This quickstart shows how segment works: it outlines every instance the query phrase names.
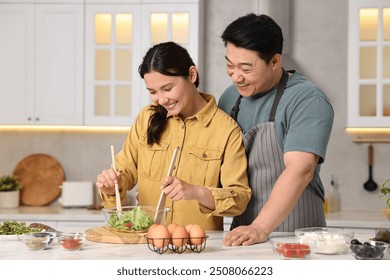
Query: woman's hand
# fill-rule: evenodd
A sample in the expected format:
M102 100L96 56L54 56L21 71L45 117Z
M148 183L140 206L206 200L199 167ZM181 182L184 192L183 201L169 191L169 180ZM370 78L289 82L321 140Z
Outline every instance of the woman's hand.
M119 187L121 184L120 172L119 171L115 171L111 168L109 169L103 170L97 177L96 185L99 190L103 193L107 194L108 195L115 195L115 183L118 183Z
M172 176L166 176L162 182L161 187L160 187L169 198L175 201L182 200L187 200L196 199L195 194L196 188L192 185L176 177Z
M251 225L245 226L240 226L235 228L231 231L226 234L222 242L223 246L239 246L241 245L246 246L264 242L268 240L268 235L264 232L258 227L252 224Z
M210 209L215 210L215 202L210 190L203 186L193 185L186 182L176 177L172 176L168 176L163 179L160 189L166 194L168 198L172 199L173 201L184 200L197 200L197 201Z

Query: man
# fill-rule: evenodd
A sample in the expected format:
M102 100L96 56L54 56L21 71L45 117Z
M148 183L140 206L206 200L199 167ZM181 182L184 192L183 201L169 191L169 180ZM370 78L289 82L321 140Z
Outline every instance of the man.
M243 138L248 158L248 176L252 192L252 197L245 212L239 216L233 218L231 229L222 242L227 246L249 245L265 241L273 231L290 232L302 227L326 226L323 204L324 198L324 189L319 175L320 165L324 161L333 123L334 113L328 99L319 87L302 74L295 71L285 71L282 67L282 57L283 39L282 30L273 19L265 15L248 14L230 23L221 36L226 48L226 61L227 73L234 83L225 90L219 101L219 106L236 120L244 132Z

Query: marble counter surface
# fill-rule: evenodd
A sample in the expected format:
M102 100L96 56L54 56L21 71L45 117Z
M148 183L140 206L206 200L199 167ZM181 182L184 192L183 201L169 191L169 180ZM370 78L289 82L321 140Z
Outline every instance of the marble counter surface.
M0 221L5 220L14 220L47 223L63 222L74 223L85 223L93 225L98 225L104 223L104 218L102 212L99 210L89 210L85 208L64 208L58 205L50 205L52 206L38 207L21 206L17 208L5 209L0 208ZM383 228L390 229L390 222L379 210L370 212L364 211L351 211L331 212L326 214L327 226L330 227L355 228L366 229L381 229ZM227 230L232 218L225 218L225 230Z
M55 239L50 248L40 251L29 251L20 240L0 240L0 244L2 251L0 255L0 259L7 260L102 260L106 259L115 260L200 260L276 260L280 258L273 253L271 245L269 241L261 244L256 244L251 246L229 247L222 246L221 240L226 232L220 231L206 232L209 237L206 242L206 246L203 252L198 253L188 250L180 254L171 251L161 254L154 252L149 249L147 244L115 244L87 241L79 251L64 251ZM354 258L349 252L341 255L333 255L313 254L312 260L354 260ZM73 228L66 227L58 229L65 232L83 232L86 228L81 227L77 228ZM367 240L368 236L363 234L357 234L355 238ZM384 259L390 260L390 254L386 253ZM276 233L273 235L281 235Z
M25 206L21 206L17 208L0 208L0 220L19 220L38 221L42 222L47 221L68 221L81 222L85 221L90 222L104 222L104 216L100 210L89 210L86 208L64 208L58 205L49 205L51 206L37 207Z

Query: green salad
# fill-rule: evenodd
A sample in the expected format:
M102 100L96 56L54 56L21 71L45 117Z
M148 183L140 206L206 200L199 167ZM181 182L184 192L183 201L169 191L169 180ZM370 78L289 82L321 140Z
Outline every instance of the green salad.
M8 221L4 221L2 225L0 225L0 235L21 235L28 234L32 232L38 232L41 230L38 228L27 227L25 222L19 222L14 220L10 220Z
M113 227L117 229L124 230L130 230L139 231L148 229L154 222L153 218L145 214L141 209L137 207L129 211L122 212L120 216L115 213L111 214L108 223Z

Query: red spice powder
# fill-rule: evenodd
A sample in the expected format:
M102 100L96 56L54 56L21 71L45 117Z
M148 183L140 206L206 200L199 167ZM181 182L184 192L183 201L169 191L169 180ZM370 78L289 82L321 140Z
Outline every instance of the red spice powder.
M61 245L62 243L63 248L70 250L77 250L81 247L82 243L82 240L77 238L73 239L65 239L61 240Z

